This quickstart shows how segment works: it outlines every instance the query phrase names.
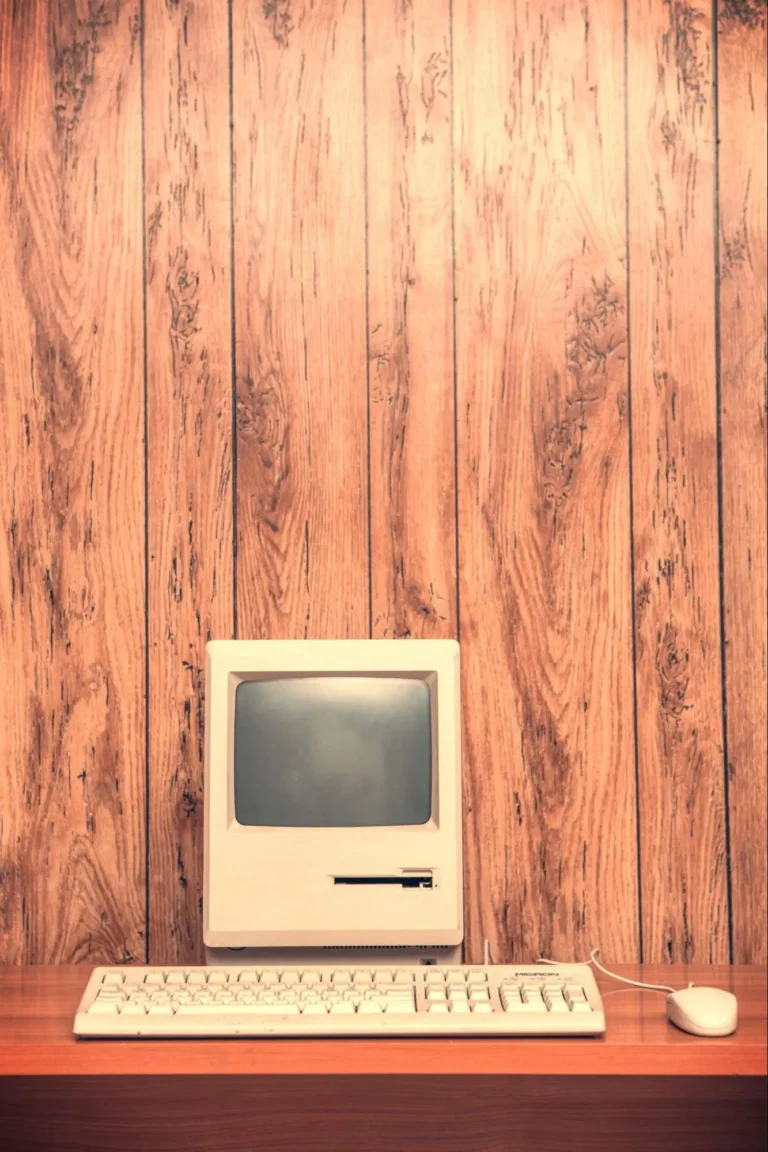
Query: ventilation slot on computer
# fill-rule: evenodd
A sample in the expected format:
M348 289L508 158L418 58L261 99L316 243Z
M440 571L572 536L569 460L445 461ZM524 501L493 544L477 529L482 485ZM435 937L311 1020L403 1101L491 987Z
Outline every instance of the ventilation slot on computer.
M363 886L398 886L404 889L433 888L434 884L433 875L429 873L404 873L399 875L379 876L333 876L334 885Z
M321 946L320 951L325 952L391 952L403 952L404 948L399 945L370 945L361 944L357 945L343 945ZM449 955L455 953L455 947L451 945L416 944L407 946L409 950L414 949L428 951L434 954L443 954ZM429 965L435 962L430 959L420 959L417 963Z

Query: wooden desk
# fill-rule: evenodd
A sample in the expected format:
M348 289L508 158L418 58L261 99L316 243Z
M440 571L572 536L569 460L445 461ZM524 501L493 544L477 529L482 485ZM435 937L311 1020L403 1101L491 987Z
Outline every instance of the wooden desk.
M430 1152L443 1152L582 1151L752 1152L766 1148L766 969L684 967L622 966L623 975L682 987L689 981L729 988L739 999L740 1022L736 1035L721 1039L692 1038L667 1023L663 995L627 989L600 977L608 1024L607 1036L598 1039L448 1040L74 1041L71 1023L88 974L87 968L0 968L0 1147L4 1149L119 1149L252 1150L319 1152Z

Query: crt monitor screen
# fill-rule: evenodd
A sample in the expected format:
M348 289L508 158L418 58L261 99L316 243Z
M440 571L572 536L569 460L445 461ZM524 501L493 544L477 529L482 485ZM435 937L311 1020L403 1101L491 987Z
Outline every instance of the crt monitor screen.
M311 676L242 681L236 688L234 723L234 785L235 817L241 825L284 827L350 827L420 825L430 820L432 804L432 737L430 689L425 680L393 676Z

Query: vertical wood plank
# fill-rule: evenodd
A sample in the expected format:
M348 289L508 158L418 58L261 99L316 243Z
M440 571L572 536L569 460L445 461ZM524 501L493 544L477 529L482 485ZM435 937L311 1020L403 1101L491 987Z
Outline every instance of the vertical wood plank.
M456 635L456 572L453 354L450 33L448 0L409 6L398 0L377 0L366 7L367 166L371 503L372 634L385 637L448 637Z
M264 5L233 0L233 44L237 410L237 634L249 638L362 637L368 634L367 441L363 92L361 0L296 0Z
M714 152L710 5L702 0L628 0L630 323L633 434L635 607L644 960L728 962L728 926L724 821L718 553L714 296L713 171Z
M606 957L624 961L638 957L637 873L634 796L625 275L624 105L622 11L614 5L484 4L454 0L460 594L464 681L466 692L464 761L469 954L477 961L484 936L498 958L581 957L599 941Z
M228 29L226 8L187 0L169 6L164 0L145 0L144 68L145 74L146 265L148 369L149 571L149 780L150 955L153 963L194 963L202 960L204 655L206 639L233 635L231 326Z
M766 494L768 490L766 459L767 237L768 198L766 188L767 120L766 59L766 4L760 0L720 0L718 63L719 146L720 365L721 384L722 504L728 754L728 782L733 914L733 960L737 963L766 963L768 956L766 913L766 870L766 774L768 763L768 602Z
M141 209L141 108L138 4L113 2L9 3L0 3L0 299L0 640L4 670L0 709L0 961L25 963L144 959L144 560Z

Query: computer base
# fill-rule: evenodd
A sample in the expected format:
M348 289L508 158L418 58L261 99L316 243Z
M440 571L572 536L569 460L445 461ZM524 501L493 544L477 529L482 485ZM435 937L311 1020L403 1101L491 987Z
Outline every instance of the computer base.
M431 947L327 947L299 949L239 948L205 948L205 965L210 966L236 966L241 968L249 965L288 968L307 966L324 966L337 963L341 966L363 964L369 966L462 965L462 944Z

